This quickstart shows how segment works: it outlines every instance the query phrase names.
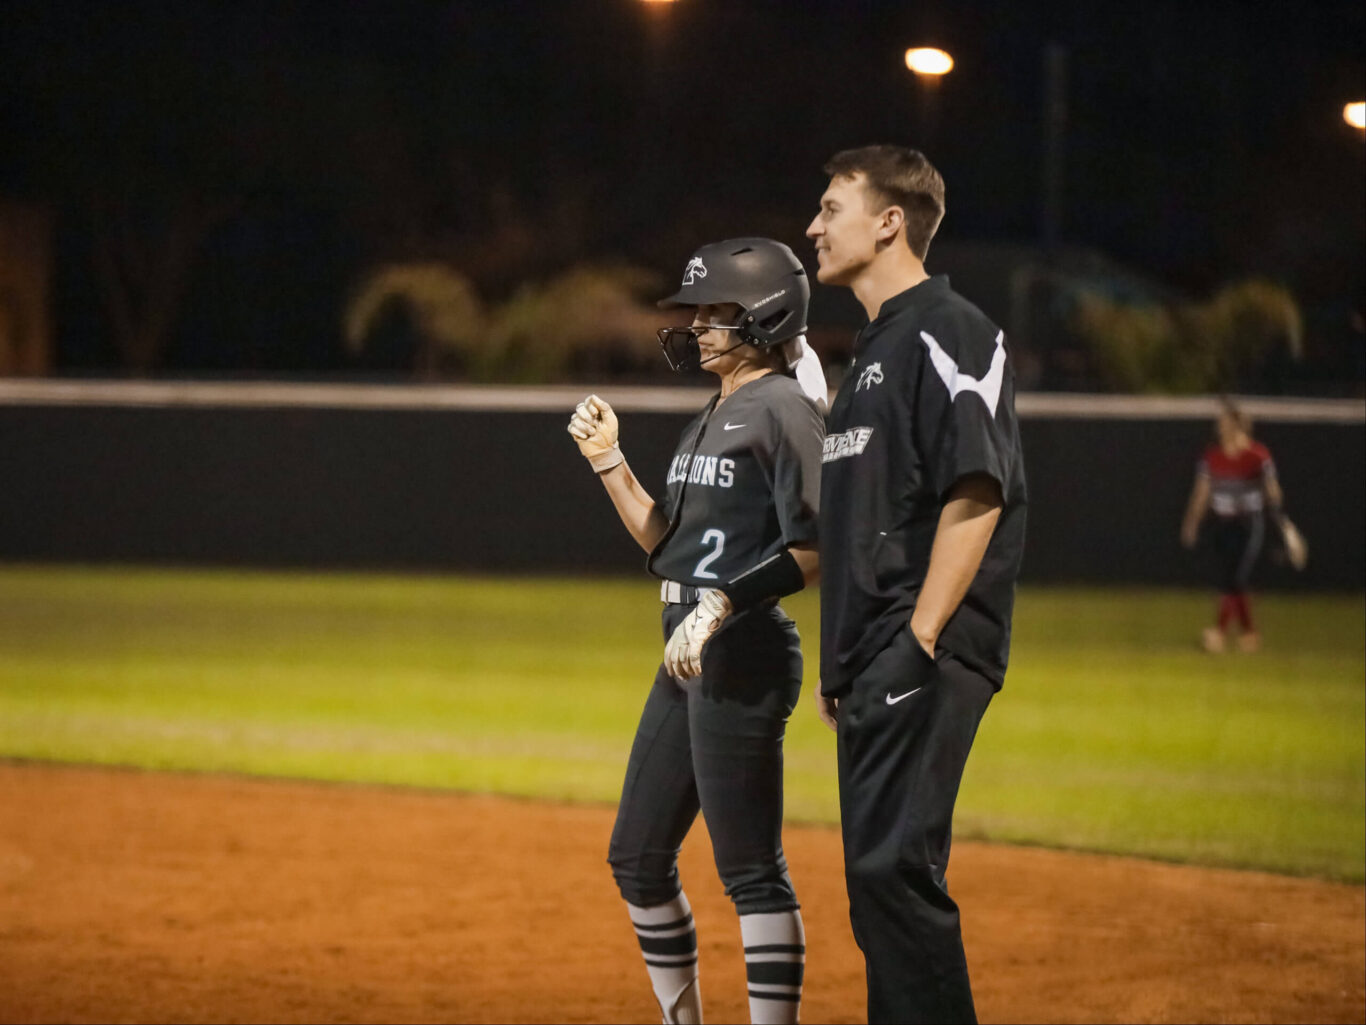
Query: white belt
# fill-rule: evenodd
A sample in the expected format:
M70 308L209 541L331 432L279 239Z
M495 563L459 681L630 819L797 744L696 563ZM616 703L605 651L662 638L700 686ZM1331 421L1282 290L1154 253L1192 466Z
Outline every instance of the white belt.
M698 601L704 590L697 587L669 580L662 580L660 593L661 601L667 604L692 604Z

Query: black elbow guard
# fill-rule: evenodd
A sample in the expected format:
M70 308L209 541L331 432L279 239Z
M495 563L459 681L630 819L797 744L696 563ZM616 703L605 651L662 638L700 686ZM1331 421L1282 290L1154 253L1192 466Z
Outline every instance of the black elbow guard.
M805 585L804 575L790 551L786 549L760 563L718 588L730 601L736 611L741 611L768 599L777 599L801 590Z

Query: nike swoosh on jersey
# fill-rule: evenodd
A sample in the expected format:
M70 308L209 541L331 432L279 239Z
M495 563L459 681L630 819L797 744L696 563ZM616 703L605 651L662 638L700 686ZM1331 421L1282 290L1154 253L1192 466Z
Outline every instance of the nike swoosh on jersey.
M727 431L741 428L747 425L743 424L732 424L728 422L723 425L723 430Z
M886 697L886 702L888 706L893 705L909 697L923 689L923 684L922 687L918 687L895 697L889 691Z
M932 364L954 400L964 391L975 393L984 401L994 418L996 414L1003 382L1006 356L1004 348L1004 331L999 331L996 340L996 346L988 371L980 380L962 372L955 361L928 332L920 331L920 337L927 347Z

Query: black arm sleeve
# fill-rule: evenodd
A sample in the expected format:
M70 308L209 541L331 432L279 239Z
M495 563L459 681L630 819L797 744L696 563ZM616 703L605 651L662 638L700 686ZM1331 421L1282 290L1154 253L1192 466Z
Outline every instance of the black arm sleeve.
M806 579L789 549L784 549L717 588L730 600L735 611L742 611L766 599L783 597L803 589Z

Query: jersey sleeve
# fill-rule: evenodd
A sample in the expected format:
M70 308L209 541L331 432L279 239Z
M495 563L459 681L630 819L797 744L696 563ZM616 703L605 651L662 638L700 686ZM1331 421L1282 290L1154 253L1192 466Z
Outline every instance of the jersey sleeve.
M814 545L818 537L817 526L820 497L821 456L824 439L824 420L812 402L795 390L771 406L770 434L772 478L771 486L774 509L785 547Z
M953 329L943 341L922 332L927 358L917 401L919 409L939 413L939 422L932 427L937 436L933 466L935 487L942 498L962 477L984 473L996 481L1005 494L1019 456L1014 404L1014 371L1003 332L986 322L963 318L948 326Z

